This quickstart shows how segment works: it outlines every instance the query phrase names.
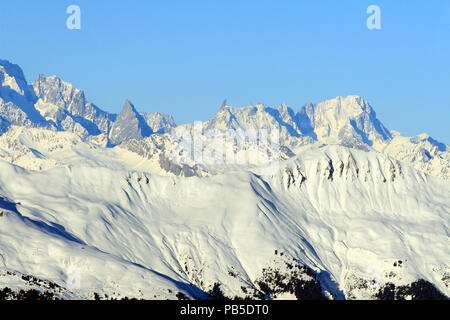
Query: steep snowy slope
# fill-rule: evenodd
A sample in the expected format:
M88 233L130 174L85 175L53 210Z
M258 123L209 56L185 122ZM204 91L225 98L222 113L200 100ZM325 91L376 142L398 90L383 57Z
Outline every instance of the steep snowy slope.
M32 87L28 85L22 70L19 66L4 60L0 60L0 119L2 126L2 130L0 133L4 132L11 125L19 125L31 127L42 126L51 127L33 106L37 99Z
M73 295L87 297L96 292L110 296L115 292L123 296L173 298L177 291L196 297L218 282L226 296L247 296L246 292L260 289L265 269L290 265L292 257L314 270L324 289L337 298L370 298L388 281L403 286L423 277L448 296L450 254L448 250L449 240L450 185L448 181L430 177L381 154L336 146L331 147L313 147L293 158L282 163L279 172L269 175L244 170L205 178L194 177L188 178L168 177L102 168L62 167L40 172L29 172L4 162L0 162L0 211L0 254L3 271L0 282L3 286L17 280L6 271L31 275L68 287L68 263L78 267L81 273L81 289L69 290Z

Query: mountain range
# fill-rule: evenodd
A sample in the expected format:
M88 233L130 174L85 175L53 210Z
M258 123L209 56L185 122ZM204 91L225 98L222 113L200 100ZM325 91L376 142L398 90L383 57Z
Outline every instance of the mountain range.
M450 200L450 147L425 134L407 137L385 127L370 104L359 96L339 97L315 104L307 103L296 111L284 104L274 109L261 103L241 108L230 107L225 100L211 120L177 125L172 116L157 112L141 112L127 99L120 114L109 113L87 100L83 91L56 77L40 75L32 84L28 84L21 67L0 59L0 287L10 288L2 294L11 298L21 289L32 289L65 299L119 298L170 299L250 298L255 299L381 299L386 298L407 299L448 297L450 281L449 226ZM73 284L74 274L78 277L79 285Z

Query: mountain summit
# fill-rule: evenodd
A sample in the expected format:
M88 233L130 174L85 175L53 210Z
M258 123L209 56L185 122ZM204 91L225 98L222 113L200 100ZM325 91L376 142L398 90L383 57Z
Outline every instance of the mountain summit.
M126 100L121 111L112 125L109 137L111 144L115 145L132 139L141 139L148 136L152 134L152 129L148 125L145 120L137 111L132 103L128 100Z
M1 127L5 130L11 125L40 126L48 126L45 120L35 108L34 105L37 99L31 86L27 82L23 72L20 67L5 60L0 60L0 121Z
M316 104L309 103L302 107L298 115L299 126L302 132L306 134L313 134L316 140L327 143L338 143L351 146L358 144L365 144L371 146L382 144L391 139L392 137L388 129L377 119L376 114L368 102L358 96L349 96L344 98L339 97Z
M74 132L83 137L94 136L102 133L107 134L110 127L111 115L97 107L86 99L83 91L76 88L71 84L63 81L55 76L47 77L41 75L33 82L33 87L38 100L35 105L36 109L49 121L53 123L59 130Z

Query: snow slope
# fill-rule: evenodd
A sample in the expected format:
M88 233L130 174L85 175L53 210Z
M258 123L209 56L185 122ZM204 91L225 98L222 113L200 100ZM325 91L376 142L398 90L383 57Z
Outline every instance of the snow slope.
M33 170L38 171L56 167L65 166L104 167L114 170L138 170L163 175L173 175L162 169L156 159L147 159L134 152L129 151L122 148L107 148L99 146L97 141L86 141L76 134L71 132L60 132L38 128L29 128L12 126L7 132L0 136L0 159L29 170Z
M235 109L224 102L214 117L207 121L177 126L171 116L156 112L141 113L127 100L120 115L110 114L88 101L82 91L56 77L39 76L32 86L28 84L19 66L0 59L0 288L47 288L63 299L93 298L95 292L102 297L177 298L178 291L192 298L204 297L218 283L227 297L259 297L273 270L283 273L283 279L319 279L326 296L338 299L372 298L385 284L406 285L420 279L427 280L448 296L450 281L449 251L450 147L424 134L408 138L385 128L368 102L358 96L338 97L316 104L308 103L297 112L283 104L276 109L259 104ZM274 289L270 298L293 298L292 293ZM307 265L302 274L293 274L294 265ZM73 285L74 274L79 275L80 285ZM265 165L275 160L270 170Z
M370 298L377 286L387 282L407 284L420 278L429 281L448 296L449 255L448 244L450 183L444 180L428 176L379 153L359 151L338 146L312 147L301 154L282 163L279 172L269 175L245 170L203 178L165 177L138 172L73 166L56 168L40 172L30 172L4 162L0 162L0 206L5 213L0 218L0 253L4 274L8 271L34 275L38 278L55 282L67 289L68 264L81 269L81 288L68 291L78 297L92 297L93 291L102 294L150 298L173 298L178 290L195 297L208 290L218 281L227 296L244 296L241 287L256 288L264 268L282 263L281 259L293 257L316 271L326 291L337 298ZM363 279L376 279L375 285L364 290L356 286ZM0 280L3 286L14 281L14 277L4 275ZM274 255L275 251L284 254L284 258ZM402 267L393 267L401 259Z

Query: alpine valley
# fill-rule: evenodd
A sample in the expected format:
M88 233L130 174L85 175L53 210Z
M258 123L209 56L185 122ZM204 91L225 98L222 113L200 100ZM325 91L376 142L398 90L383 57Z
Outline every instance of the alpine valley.
M143 113L127 99L120 114L109 113L87 100L83 91L56 77L40 75L32 84L28 84L21 67L0 59L0 299L36 298L41 299L349 299L447 299L450 294L450 157L449 146L425 134L407 137L384 126L369 103L358 96L339 97L316 104L308 103L295 111L282 103L277 109L259 104L236 109L224 102L211 120L176 126L172 116L157 112ZM259 139L238 143L233 139L224 139L225 133L247 134L262 131L278 132L277 142L265 145L257 158L250 156L262 148ZM231 158L245 161L225 161L220 154L198 158L192 154L210 154L218 145ZM268 171L261 154L279 160ZM194 147L185 149L186 141L191 141Z

